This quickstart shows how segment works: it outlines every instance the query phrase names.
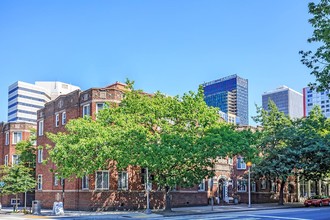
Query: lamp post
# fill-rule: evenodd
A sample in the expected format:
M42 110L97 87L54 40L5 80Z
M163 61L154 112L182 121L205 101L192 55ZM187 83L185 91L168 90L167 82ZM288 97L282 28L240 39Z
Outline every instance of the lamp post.
M246 165L248 166L248 208L251 208L251 184L250 175L250 171L252 164L252 162L248 161Z

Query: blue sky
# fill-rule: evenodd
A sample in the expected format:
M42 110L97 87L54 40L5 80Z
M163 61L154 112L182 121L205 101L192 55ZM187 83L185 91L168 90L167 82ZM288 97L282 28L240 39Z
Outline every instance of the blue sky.
M261 96L263 92L274 89L282 85L286 85L300 92L310 81L314 81L307 68L300 63L299 50L312 48L307 42L312 33L312 29L308 22L308 0L239 0L119 0L115 1L109 0L55 0L51 1L37 0L23 1L1 0L0 8L0 121L7 121L8 86L18 80L33 83L37 81L60 81L79 86L84 90L93 87L102 87L117 81L125 82L126 77L136 82L135 87L150 92L160 91L172 95L181 95L189 90L196 91L199 84L233 74L249 79L249 116L255 115L256 109L254 104L261 105Z

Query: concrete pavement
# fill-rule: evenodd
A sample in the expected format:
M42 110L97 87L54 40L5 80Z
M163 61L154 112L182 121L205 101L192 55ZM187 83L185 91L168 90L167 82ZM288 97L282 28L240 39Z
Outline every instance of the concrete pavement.
M252 204L252 208L248 208L248 204L226 205L214 205L212 211L212 206L183 207L177 208L172 208L172 212L166 212L162 210L156 210L152 211L152 214L146 214L142 211L111 211L101 212L79 211L71 211L65 210L64 215L58 216L52 215L52 210L42 209L41 211L41 215L36 215L16 213L12 213L13 208L9 207L1 208L0 215L23 217L26 219L32 218L36 219L41 218L56 219L68 217L77 217L87 219L88 217L97 216L101 217L103 215L111 216L114 218L135 218L139 219L156 218L171 216L180 216L202 214L222 213L231 212L240 212L261 210L291 208L304 207L302 203L288 203L282 206L277 205L277 203L267 203L265 204Z

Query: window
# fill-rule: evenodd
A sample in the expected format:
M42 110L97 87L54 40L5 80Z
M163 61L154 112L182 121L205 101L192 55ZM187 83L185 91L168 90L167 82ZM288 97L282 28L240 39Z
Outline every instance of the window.
M9 132L6 132L5 135L5 145L9 145Z
M56 114L55 119L55 126L58 127L59 125L59 114Z
M43 149L38 149L38 161L36 162L41 163L43 162Z
M261 182L261 189L266 189L267 187L267 182L264 178Z
M14 132L13 135L13 144L16 144L22 140L22 132Z
M256 182L253 181L251 184L251 192L256 192Z
M19 159L18 155L12 155L12 166L18 164L19 163Z
M66 112L63 112L62 115L62 125L65 125L66 123Z
M59 178L58 179L58 175L56 172L54 175L54 186L58 186Z
M237 160L237 169L246 169L246 165L244 161L244 158L242 157L238 157Z
M271 192L277 192L277 183L272 181L271 184Z
M128 188L128 175L126 171L121 171L123 172L119 172L118 175L118 189L125 190L129 189Z
M96 189L102 190L106 190L109 189L109 172L107 171L99 171L97 172L96 173L96 185L95 183Z
M83 108L83 118L85 115L90 116L90 105L88 104L89 105L84 105Z
M88 175L86 175L82 177L82 189L89 189L89 180Z
M40 174L38 175L37 184L37 188L38 190L42 190L42 175Z
M15 204L20 205L20 199L19 197L16 201L16 198L12 198L11 201L11 205L17 205Z
M97 103L96 106L96 112L97 114L100 110L104 109L105 104L103 103Z
M237 191L240 192L246 192L247 190L247 180L237 180Z
M205 191L205 182L206 181L202 180L198 187L198 191Z
M7 166L8 166L8 155L5 155L4 165Z
M233 164L233 159L229 157L228 160L228 164L231 165Z
M44 125L44 121L42 120L40 121L39 122L38 131L38 135L41 136L43 136Z
M212 191L214 182L213 178L209 178L208 181L208 190L211 191Z

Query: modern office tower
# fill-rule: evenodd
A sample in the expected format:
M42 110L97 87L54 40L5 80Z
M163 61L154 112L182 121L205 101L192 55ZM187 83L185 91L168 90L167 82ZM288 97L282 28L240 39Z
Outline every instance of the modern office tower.
M286 86L282 86L274 90L266 92L262 95L262 105L263 109L268 110L268 104L269 100L272 100L276 105L279 110L287 115L291 118L299 118L303 117L303 99L302 94Z
M236 75L231 75L220 79L209 82L203 84L204 91L205 101L207 105L215 107L219 107L222 112L235 115L239 117L241 125L248 125L248 80L240 77Z
M43 108L45 103L56 98L57 97L62 94L66 94L70 92L81 88L60 82L37 82L34 84L18 81L8 87L8 122L29 122L36 123L37 119L37 110Z
M321 92L317 92L313 90L312 91L309 87L305 87L303 90L303 111L304 117L308 116L313 107L314 107L318 104L321 108L322 112L326 118L329 118L330 116L330 110L329 91Z

